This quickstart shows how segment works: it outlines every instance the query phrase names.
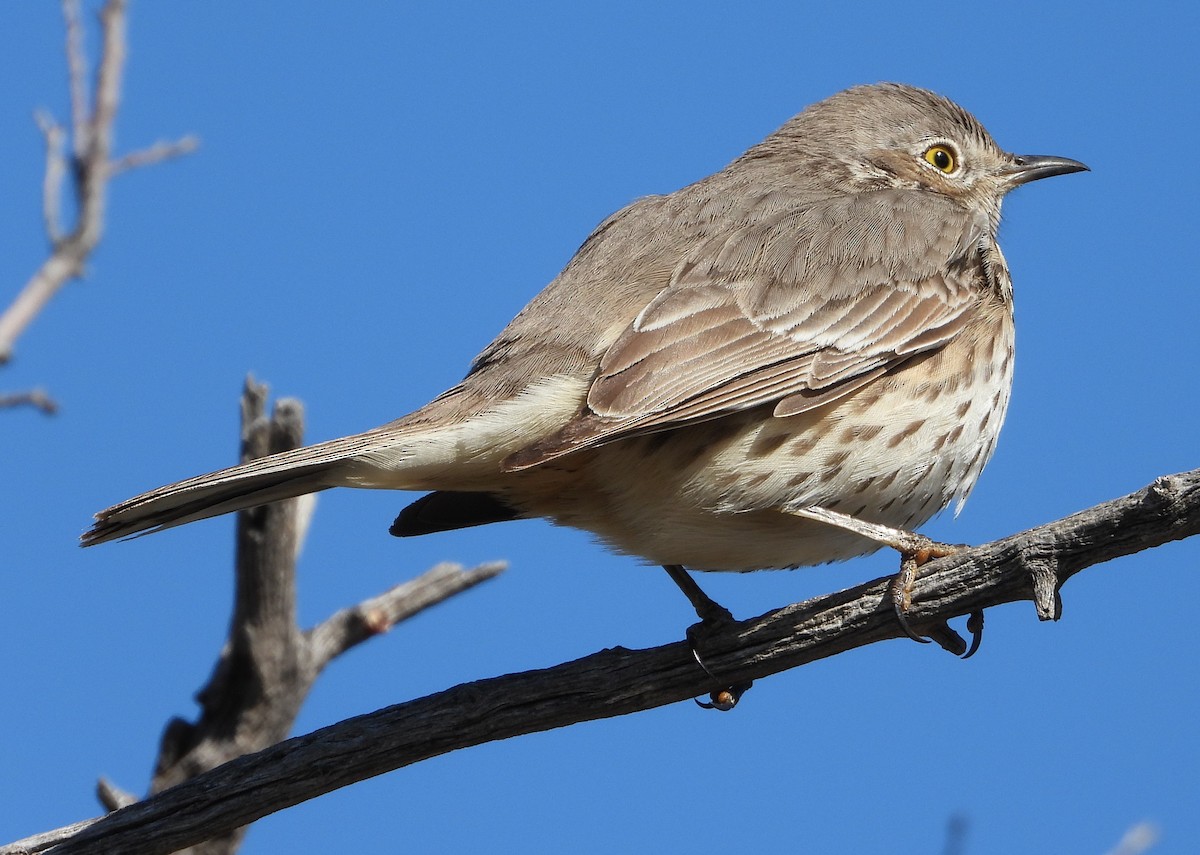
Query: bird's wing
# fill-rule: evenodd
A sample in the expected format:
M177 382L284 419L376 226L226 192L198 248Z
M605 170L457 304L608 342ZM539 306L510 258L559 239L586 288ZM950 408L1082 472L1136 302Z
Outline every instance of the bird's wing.
M914 355L946 344L962 327L979 296L980 248L987 233L985 221L946 199L927 193L888 190L835 197L792 209L783 208L699 242L677 267L668 286L640 312L604 355L588 392L586 408L561 430L507 458L505 468L517 470L616 439L710 419L738 410L774 403L776 416L794 415L848 394Z

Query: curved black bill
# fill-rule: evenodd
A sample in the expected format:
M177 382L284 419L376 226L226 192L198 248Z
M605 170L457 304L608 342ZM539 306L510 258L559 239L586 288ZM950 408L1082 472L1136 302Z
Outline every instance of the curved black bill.
M1014 155L1011 167L1007 171L1010 177L1009 182L1012 187L1049 177L1083 171L1089 171L1089 167L1081 162L1069 158L1045 155Z

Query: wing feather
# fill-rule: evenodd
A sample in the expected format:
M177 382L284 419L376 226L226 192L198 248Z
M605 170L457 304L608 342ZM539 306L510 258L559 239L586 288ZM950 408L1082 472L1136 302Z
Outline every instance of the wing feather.
M508 458L505 468L520 469L617 439L715 418L734 411L774 403L776 416L793 415L847 395L917 354L942 346L960 331L980 298L979 259L987 225L949 200L906 191L890 190L845 196L767 212L754 221L698 241L680 260L669 282L605 352L589 390L585 411L560 431ZM779 205L779 194L764 197Z

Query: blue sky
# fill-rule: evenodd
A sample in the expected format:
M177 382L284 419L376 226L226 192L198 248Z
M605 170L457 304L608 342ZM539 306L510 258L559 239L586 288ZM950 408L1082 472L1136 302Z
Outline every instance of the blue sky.
M0 841L96 815L92 783L101 773L134 792L145 789L162 726L172 716L189 716L223 638L230 606L230 518L84 552L74 542L94 511L149 487L233 462L239 385L248 371L306 403L311 440L360 431L410 411L460 378L473 355L559 270L596 222L642 194L667 192L718 169L807 104L854 83L893 79L937 89L972 110L1010 151L1074 156L1094 171L1022 188L1008 200L1001 240L1016 282L1018 349L1014 398L996 455L959 519L946 515L925 530L951 542L982 542L1042 523L1197 465L1198 282L1195 270L1197 7L1187 4L967 4L463 3L294 3L132 4L128 77L117 140L125 150L193 131L204 143L192 158L121 177L113 186L107 234L84 283L66 289L23 340L0 390L45 386L63 405L53 420L30 411L0 413L3 646L0 650ZM1063 620L1040 625L1030 603L992 609L984 649L969 663L906 641L886 642L760 682L733 715L706 714L689 703L467 750L354 786L256 823L244 851L684 851L731 845L765 851L940 852L951 815L968 818L968 853L1106 852L1131 824L1149 819L1164 832L1156 853L1194 853L1200 845L1200 707L1191 624L1200 593L1200 542L1173 545L1085 572L1065 587ZM441 561L509 560L509 572L340 659L322 678L298 722L298 733L471 679L551 665L612 645L649 646L680 639L691 612L662 573L606 552L582 534L531 521L398 542L386 529L409 495L342 491L323 494L300 569L301 616L306 626ZM21 3L0 12L0 303L6 304L46 251L40 223L41 142L29 115L39 105L67 114L58 4ZM742 617L892 572L894 554L829 567L703 579L717 599Z

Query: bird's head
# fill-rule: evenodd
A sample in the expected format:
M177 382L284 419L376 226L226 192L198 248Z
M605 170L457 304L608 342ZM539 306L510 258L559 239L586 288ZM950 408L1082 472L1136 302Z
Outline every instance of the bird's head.
M994 224L998 222L1001 201L1006 193L1022 184L1042 178L1086 170L1086 165L1068 158L1042 155L1014 155L1000 148L980 122L959 105L933 92L902 84L886 83L853 87L810 106L736 162L752 167L770 164L784 175L796 175L809 190L832 193L861 192L890 188L922 190L947 196L974 210L983 210Z

